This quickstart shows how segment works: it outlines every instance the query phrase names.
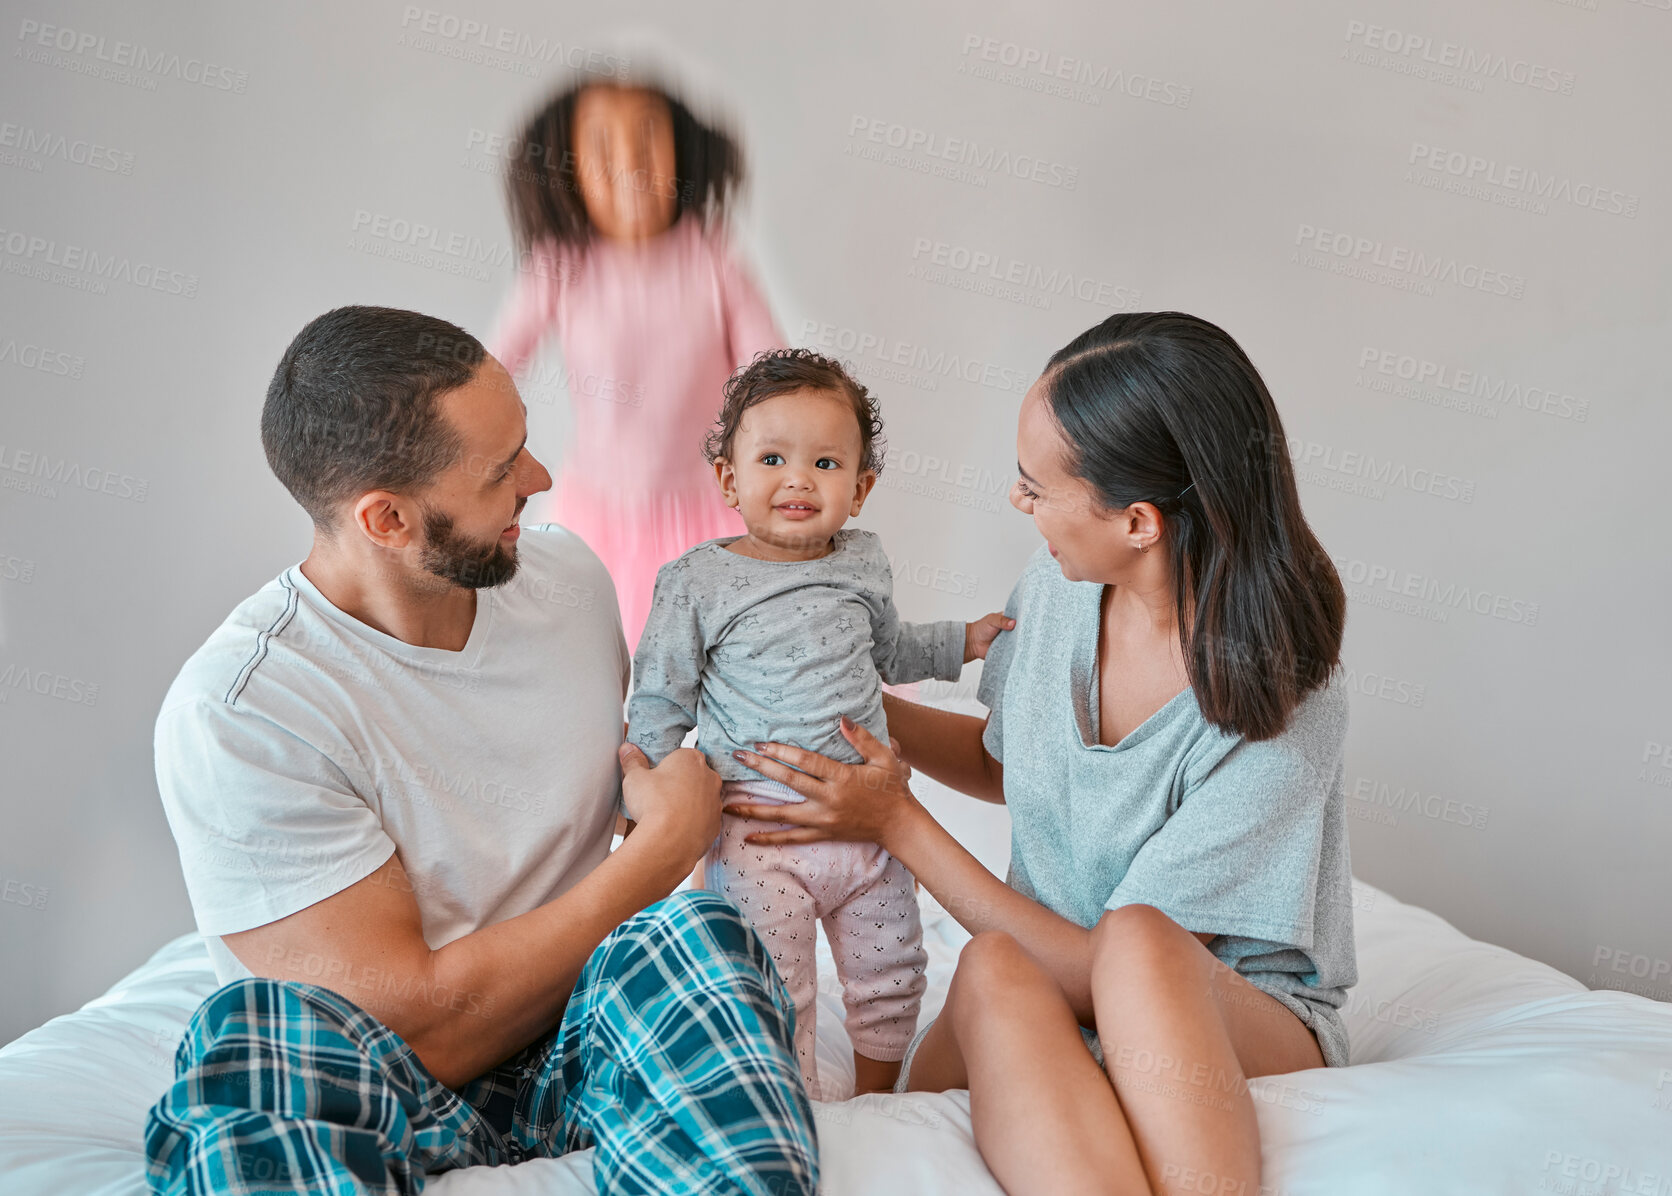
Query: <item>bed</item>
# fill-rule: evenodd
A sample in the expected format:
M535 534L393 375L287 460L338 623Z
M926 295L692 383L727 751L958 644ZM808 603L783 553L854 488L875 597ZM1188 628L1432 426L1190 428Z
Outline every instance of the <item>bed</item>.
M1252 1081L1265 1152L1264 1196L1528 1193L1672 1196L1672 1005L1617 991L1594 991L1550 967L1464 935L1435 915L1355 879L1355 916L1360 980L1344 1013L1352 1040L1352 1066ZM171 1079L173 1049L190 1014L215 985L202 940L193 933L171 941L102 996L0 1048L0 1190L11 1196L115 1195L146 1192L140 1139L147 1110ZM973 1146L966 1093L867 1097L816 1106L825 1192L830 1196L944 1193L971 1196L999 1193ZM433 1178L425 1190L435 1196L558 1196L592 1192L589 1151L562 1158L454 1171ZM924 1016L937 1011L966 932L924 895L931 984ZM827 982L820 991L820 1068L852 1076L836 991Z

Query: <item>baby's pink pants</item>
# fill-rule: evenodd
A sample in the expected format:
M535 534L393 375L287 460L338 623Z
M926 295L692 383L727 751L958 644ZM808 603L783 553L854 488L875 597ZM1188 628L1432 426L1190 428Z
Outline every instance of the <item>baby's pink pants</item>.
M829 940L846 1012L845 1025L855 1051L877 1061L901 1060L913 1034L926 979L927 960L913 878L903 865L874 843L828 841L783 847L744 843L746 834L782 828L786 823L726 816L707 866L706 887L731 899L751 922L769 950L795 1006L794 1043L810 1097L824 1100L816 1066L817 922L822 922ZM795 791L771 779L723 782L724 802L781 802L802 799Z

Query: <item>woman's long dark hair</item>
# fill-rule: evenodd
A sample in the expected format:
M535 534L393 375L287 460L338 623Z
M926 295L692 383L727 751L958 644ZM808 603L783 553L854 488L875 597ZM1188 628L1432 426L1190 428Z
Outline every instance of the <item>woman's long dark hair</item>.
M580 191L572 135L574 116L580 94L590 87L619 85L645 89L659 96L670 111L675 152L675 178L662 185L672 186L676 199L675 220L688 211L695 212L706 223L719 218L745 181L745 164L740 144L725 132L702 122L667 88L649 80L627 84L582 75L530 116L512 145L504 184L510 219L519 250L527 252L534 243L549 238L561 245L585 248L595 234Z
M1042 382L1048 405L1070 448L1069 471L1087 481L1108 508L1120 510L1140 500L1155 503L1163 516L1175 590L1181 647L1198 704L1208 722L1225 731L1259 741L1282 733L1294 708L1312 690L1325 684L1338 662L1345 621L1345 593L1335 567L1303 516L1278 412L1259 373L1234 339L1214 324L1181 312L1117 313L1085 332L1050 357Z

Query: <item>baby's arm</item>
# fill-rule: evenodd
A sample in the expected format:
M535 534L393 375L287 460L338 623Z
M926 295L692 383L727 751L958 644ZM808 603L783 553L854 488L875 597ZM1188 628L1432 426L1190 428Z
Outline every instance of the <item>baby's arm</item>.
M641 748L654 766L679 745L696 722L696 708L706 647L699 624L697 599L680 584L675 562L660 567L649 612L634 655L634 689L628 703L627 740Z
M891 565L879 549L873 559L882 578L873 607L873 656L882 680L891 686L933 677L950 681L960 679L962 664L986 657L989 648L999 632L1013 628L1015 622L1002 612L993 612L969 624L951 620L920 624L901 622L892 600L893 579Z
M958 680L967 657L968 627L961 621L949 620L926 623L910 623L900 620L889 592L884 591L873 609L873 658L882 679L886 684L899 685L932 677L950 681Z

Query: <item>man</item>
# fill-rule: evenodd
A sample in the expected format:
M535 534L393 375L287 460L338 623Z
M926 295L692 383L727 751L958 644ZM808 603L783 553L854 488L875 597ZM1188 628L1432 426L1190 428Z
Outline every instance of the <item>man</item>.
M266 397L261 430L270 466L316 525L310 555L240 604L183 667L158 713L157 777L198 923L223 986L195 1013L177 1055L176 1080L147 1119L148 1177L157 1192L419 1192L429 1173L595 1147L599 1191L811 1193L817 1185L816 1134L791 1045L792 1008L758 938L727 903L707 892L672 893L719 830L719 780L697 751L681 748L655 768L621 734L630 665L611 578L582 540L556 525L519 530L521 508L552 479L526 448L526 410L505 370L467 333L444 320L387 308L342 307L313 320L285 350ZM621 848L609 851L620 808L636 820Z

